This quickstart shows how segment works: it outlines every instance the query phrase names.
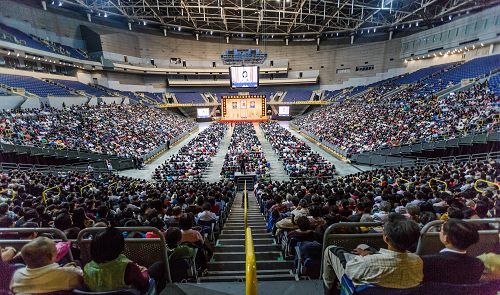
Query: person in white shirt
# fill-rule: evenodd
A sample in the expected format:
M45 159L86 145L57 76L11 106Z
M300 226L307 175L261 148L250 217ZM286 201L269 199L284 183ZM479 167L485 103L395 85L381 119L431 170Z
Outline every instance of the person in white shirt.
M218 216L214 213L209 210L211 210L211 206L210 203L206 202L207 203L204 203L202 207L203 211L197 214L197 221L201 220L202 221L207 221L218 220Z
M15 293L21 293L36 294L70 290L83 288L83 271L73 263L60 267L55 261L57 254L55 242L45 237L38 237L24 246L21 251L21 255L27 267L18 269L14 274L11 281L10 286L11 291Z

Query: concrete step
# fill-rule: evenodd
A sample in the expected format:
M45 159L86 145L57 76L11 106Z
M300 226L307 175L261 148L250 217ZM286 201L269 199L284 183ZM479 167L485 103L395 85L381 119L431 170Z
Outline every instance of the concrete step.
M245 261L246 255L245 257L245 252L222 252L218 253L215 253L212 262L231 261ZM281 252L275 251L269 251L265 252L257 252L255 253L257 261L262 260L272 260L277 259L281 256Z
M243 245L245 244L245 240L244 238L242 239L218 239L217 244L218 246L223 245L221 246L230 245ZM255 245L271 245L275 242L273 238L263 238L261 239L253 239L254 246Z
M235 276L237 275L227 276L213 276L209 275L211 276L202 277L200 278L200 282L244 282L246 278L245 275L241 275ZM261 275L257 274L257 280L260 281L294 281L296 280L294 275L292 274L269 274Z
M225 252L243 252L245 251L245 247L242 243L242 245L216 245L215 247L215 251L216 253ZM266 244L262 245L254 245L254 250L255 252L274 251L280 251L280 247L277 245Z
M221 262L208 262L208 271L245 271L245 261L225 261ZM268 260L260 260L262 261L257 261L256 265L257 269L262 270L274 270L278 269L291 270L293 266L293 261Z
M223 232L219 237L219 239L243 239L245 238L245 234L243 232L239 233L227 233ZM273 238L271 234L269 233L254 233L252 229L252 238L254 239Z
M244 233L244 230L242 229L229 229L225 227L224 227L222 231L222 234L239 234ZM254 234L267 233L266 229L264 228L260 228L256 227L258 228L252 228L252 235ZM270 234L269 232L268 234Z
M247 221L248 226L254 227L258 227L265 228L266 226L266 222L262 220L263 221ZM234 222L226 222L224 225L224 227L243 227L244 225L244 221L236 222L232 221Z

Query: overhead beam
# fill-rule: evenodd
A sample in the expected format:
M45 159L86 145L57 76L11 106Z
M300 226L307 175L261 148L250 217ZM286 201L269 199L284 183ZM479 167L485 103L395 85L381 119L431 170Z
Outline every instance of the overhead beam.
M294 12L294 16L292 22L288 25L287 30L288 35L291 31L293 27L296 23L297 18L299 15L306 1L307 0L300 0L299 4L298 4L296 9Z

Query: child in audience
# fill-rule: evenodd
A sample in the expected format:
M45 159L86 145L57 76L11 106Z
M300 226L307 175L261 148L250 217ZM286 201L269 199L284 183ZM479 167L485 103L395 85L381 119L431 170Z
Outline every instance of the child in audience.
M462 220L450 218L441 227L439 235L441 241L445 247L440 253L432 255L426 255L422 257L424 264L424 281L442 282L456 284L473 284L479 282L484 269L482 261L477 258L473 257L467 255L467 249L471 246L479 241L479 236L477 228L474 224L466 222Z
M146 291L148 287L149 276L146 268L138 265L127 258L123 253L125 243L124 238L118 229L110 227L99 233L94 237L91 243L91 253L92 261L86 264L84 268L84 279L85 283L91 291L95 291L102 292L132 287L141 291Z
M45 237L38 237L24 246L21 251L21 254L26 266L15 271L9 288L15 293L25 293L34 294L70 290L83 287L82 270L73 263L60 267L55 261L57 254L55 242Z

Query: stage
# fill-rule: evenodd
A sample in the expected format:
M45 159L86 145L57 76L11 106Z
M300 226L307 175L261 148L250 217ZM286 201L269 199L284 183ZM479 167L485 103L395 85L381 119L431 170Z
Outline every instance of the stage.
M265 122L269 120L267 117L265 118L247 119L224 119L224 118L219 120L219 122L226 123L233 123L246 122L250 122L252 123L257 122L255 123Z
M268 117L266 115L266 97L263 95L237 95L233 96L222 96L222 117L220 122L230 123L245 122L263 122L268 120Z

